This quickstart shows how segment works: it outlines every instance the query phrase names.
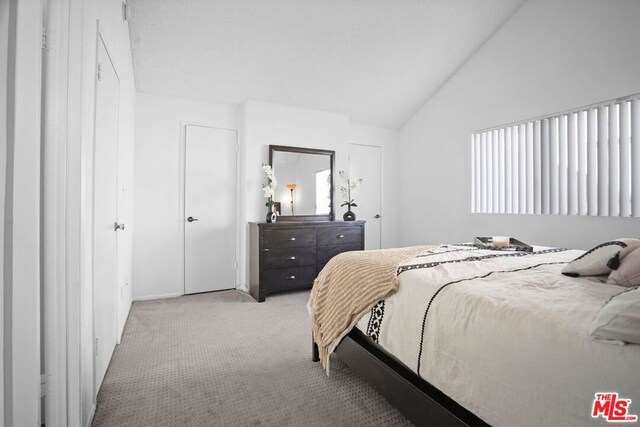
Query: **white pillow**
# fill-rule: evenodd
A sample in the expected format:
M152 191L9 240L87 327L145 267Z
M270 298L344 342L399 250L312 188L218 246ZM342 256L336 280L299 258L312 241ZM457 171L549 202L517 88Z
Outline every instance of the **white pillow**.
M607 280L607 284L622 286L631 286L640 285L640 248L637 248L623 258L618 269L611 272Z
M616 344L631 343L640 344L640 286L634 286L612 297L603 307L593 320L590 327L590 335L596 339Z
M593 248L566 265L562 272L565 275L573 277L584 276L591 276L609 274L612 270L616 270L620 263L621 259L633 250L640 247L640 239L630 238L621 238L601 244Z

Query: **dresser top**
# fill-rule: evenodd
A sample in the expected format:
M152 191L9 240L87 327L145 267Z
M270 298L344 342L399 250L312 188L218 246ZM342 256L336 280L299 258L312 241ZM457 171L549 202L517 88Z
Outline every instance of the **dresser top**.
M282 221L273 223L261 222L250 222L249 225L255 225L259 227L273 227L273 228L289 226L357 226L364 225L365 221L363 220L356 220L354 221Z

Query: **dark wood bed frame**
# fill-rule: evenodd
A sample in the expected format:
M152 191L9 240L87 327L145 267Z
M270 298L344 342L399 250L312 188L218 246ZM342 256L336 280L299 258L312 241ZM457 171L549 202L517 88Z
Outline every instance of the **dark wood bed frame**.
M396 358L354 327L349 334L342 340L335 351L339 358L369 383L416 426L488 426L485 422L424 380L408 368ZM317 345L312 340L312 361L319 361Z

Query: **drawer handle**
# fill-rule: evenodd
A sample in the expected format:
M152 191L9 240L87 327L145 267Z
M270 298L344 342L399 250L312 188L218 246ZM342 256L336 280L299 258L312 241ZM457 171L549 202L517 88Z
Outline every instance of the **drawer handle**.
M297 277L294 275L290 275L292 276L288 276L287 275L286 280L293 280Z
M287 257L287 260L294 260L297 258L294 256L291 256Z
M338 238L341 239L339 238L344 238L344 235L341 234L336 237Z
M266 248L262 250L265 252L268 252L269 250L270 249Z
M289 239L290 241L294 241L297 239L294 237L290 237Z

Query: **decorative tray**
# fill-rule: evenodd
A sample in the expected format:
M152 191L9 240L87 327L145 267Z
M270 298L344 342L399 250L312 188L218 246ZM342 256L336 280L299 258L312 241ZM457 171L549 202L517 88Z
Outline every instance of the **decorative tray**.
M486 249L502 251L518 251L531 252L533 251L533 247L517 239L513 238L509 238L509 245L504 247L495 247L492 241L492 237L475 237L474 242L474 246L482 249Z

